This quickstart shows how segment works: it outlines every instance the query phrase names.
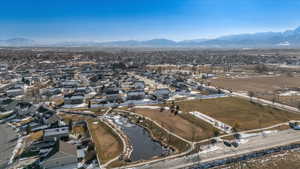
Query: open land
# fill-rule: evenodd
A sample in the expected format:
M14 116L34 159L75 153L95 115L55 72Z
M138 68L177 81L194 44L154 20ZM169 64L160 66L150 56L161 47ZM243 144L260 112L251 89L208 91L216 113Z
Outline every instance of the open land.
M278 102L279 102L293 106L297 106L297 104L300 100L300 96L279 96L278 93L279 90L288 89L298 88L300 85L300 77L290 77L283 75L279 76L257 77L234 78L220 78L212 79L211 81L211 85L221 88L237 92L245 92L247 93L249 91L254 92L255 96L258 97L265 99L271 100L275 99L277 103Z
M175 116L175 115L166 110L162 112L158 110L148 109L136 109L136 113L143 115L157 122L163 127L172 132L188 140L193 141L197 141L208 138L212 137L215 130L211 125L201 120L188 115L179 115Z
M96 149L101 162L103 164L113 159L119 155L121 154L123 147L121 140L119 139L117 135L114 135L110 128L107 125L100 121L94 121L90 120L88 123L90 131L90 133L95 144Z
M291 113L286 111L276 109L268 106L264 106L259 104L253 103L247 100L240 99L235 97L225 97L227 98L222 98L202 100L194 100L184 101L175 103L179 105L181 110L185 113L194 111L198 111L216 119L234 127L239 131L246 130L268 127L276 124L286 122L290 120L296 120L300 119L300 114Z

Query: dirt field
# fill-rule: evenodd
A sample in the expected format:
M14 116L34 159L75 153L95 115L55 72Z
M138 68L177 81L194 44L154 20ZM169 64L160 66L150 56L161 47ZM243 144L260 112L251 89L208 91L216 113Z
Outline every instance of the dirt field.
M211 125L201 120L193 118L192 116L186 115L175 115L166 110L162 112L158 110L146 109L135 109L136 113L138 113L150 118L155 121L159 123L162 126L172 132L184 138L189 140L198 141L203 139L212 137L215 130Z
M289 77L285 75L281 75L283 76L273 77L260 77L238 78L222 78L214 79L211 81L211 85L226 89L229 89L233 91L240 92L246 92L250 91L254 92L256 97L258 97L270 100L276 99L276 102L287 104L292 106L297 107L300 101L300 97L298 96L278 96L276 93L277 90L288 88L296 88L300 86L300 77Z
M300 154L299 150L297 151L287 151L259 158L241 162L224 166L213 168L216 169L298 169L300 165Z
M290 88L299 87L300 85L300 77L299 77L277 76L279 77L260 77L240 78L223 78L213 79L211 82L212 85L226 89L231 89L234 91L251 91L260 93L264 93L273 92L276 90L286 88Z
M90 120L88 122L90 133L95 144L98 155L100 158L102 164L105 163L121 154L123 147L122 143L120 139L116 134L114 134L112 130L102 122L98 121Z
M261 128L270 126L290 120L295 120L300 119L300 114L292 113L253 103L249 101L233 97L224 98L201 100L192 100L175 103L180 106L180 109L185 113L193 111L198 111L206 114L214 118L232 126L236 128L238 131L252 129Z
M288 105L293 106L298 108L300 103L300 96L277 96L277 98L278 102ZM264 96L266 97L261 97L268 100L272 100L274 98L272 97L268 96L270 97Z

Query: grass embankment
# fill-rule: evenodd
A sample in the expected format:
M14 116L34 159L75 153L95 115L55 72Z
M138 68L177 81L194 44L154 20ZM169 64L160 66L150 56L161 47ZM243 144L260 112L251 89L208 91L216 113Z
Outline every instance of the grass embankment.
M177 115L176 116L168 111L166 110L162 112L158 111L160 110L146 109L135 109L136 113L143 115L155 121L163 127L167 129L169 131L186 139L190 141L199 141L208 138L212 137L217 129L215 129L209 124L201 120L196 118L191 115L186 113Z
M102 164L106 163L107 162L121 154L123 149L123 145L121 140L117 134L108 126L104 123L100 121L96 120L88 120L88 123L90 131L90 135L91 135L96 148L97 154L100 159Z
M30 133L28 137L27 138L28 140L26 141L31 142L36 141L41 139L44 135L43 131L36 131L38 132L34 132Z
M198 111L202 113L206 114L218 120L230 125L234 127L239 131L260 128L268 127L276 124L286 122L290 120L300 120L300 114L297 114L274 108L269 106L265 106L255 103L249 102L251 101L233 97L226 97L228 98L223 98L200 100L192 100L176 103L176 105L179 105L181 110L184 112Z
M134 123L143 127L148 130L152 138L160 142L164 145L166 146L170 146L178 152L183 152L189 149L189 144L181 139L168 133L153 122L142 117L137 115L130 115L129 113L121 112L120 114L127 117L128 118Z

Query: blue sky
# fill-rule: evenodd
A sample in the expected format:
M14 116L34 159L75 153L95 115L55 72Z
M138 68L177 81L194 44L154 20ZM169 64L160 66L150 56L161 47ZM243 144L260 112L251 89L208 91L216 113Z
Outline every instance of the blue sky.
M282 31L288 29L292 29L300 26L300 1L296 0L2 0L0 8L0 39L4 39L18 37L22 37L34 39L42 41L68 41L87 40L99 41L122 40L143 40L157 38L166 38L174 40L194 39L203 38L211 38L230 34L249 33L265 31Z

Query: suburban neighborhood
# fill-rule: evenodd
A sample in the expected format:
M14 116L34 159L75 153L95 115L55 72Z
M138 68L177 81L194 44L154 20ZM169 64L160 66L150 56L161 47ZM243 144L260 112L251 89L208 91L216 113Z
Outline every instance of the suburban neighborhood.
M286 152L299 149L300 109L300 66L292 62L282 65L280 57L266 56L264 63L242 63L228 59L226 64L197 64L195 61L188 65L188 59L182 62L178 59L177 64L156 64L156 59L147 60L149 52L131 51L125 52L139 55L131 62L118 61L113 58L126 53L123 51L119 53L101 52L90 57L91 52L63 49L22 49L0 49L7 56L2 58L0 69L0 130L2 134L0 141L1 145L0 168L15 169L19 168L54 169L97 169L114 168L118 169L129 168L209 168L226 166L276 153ZM250 50L242 52L247 56L255 51ZM163 51L165 59L172 51ZM295 60L295 56L287 56L286 60ZM133 60L129 57L123 56L122 60ZM146 57L140 64L138 57ZM157 59L156 51L150 51ZM21 56L19 63L14 60ZM212 56L214 61L219 56ZM195 51L195 53L202 53L205 51ZM178 51L179 58L182 51ZM55 58L49 57L51 53Z

